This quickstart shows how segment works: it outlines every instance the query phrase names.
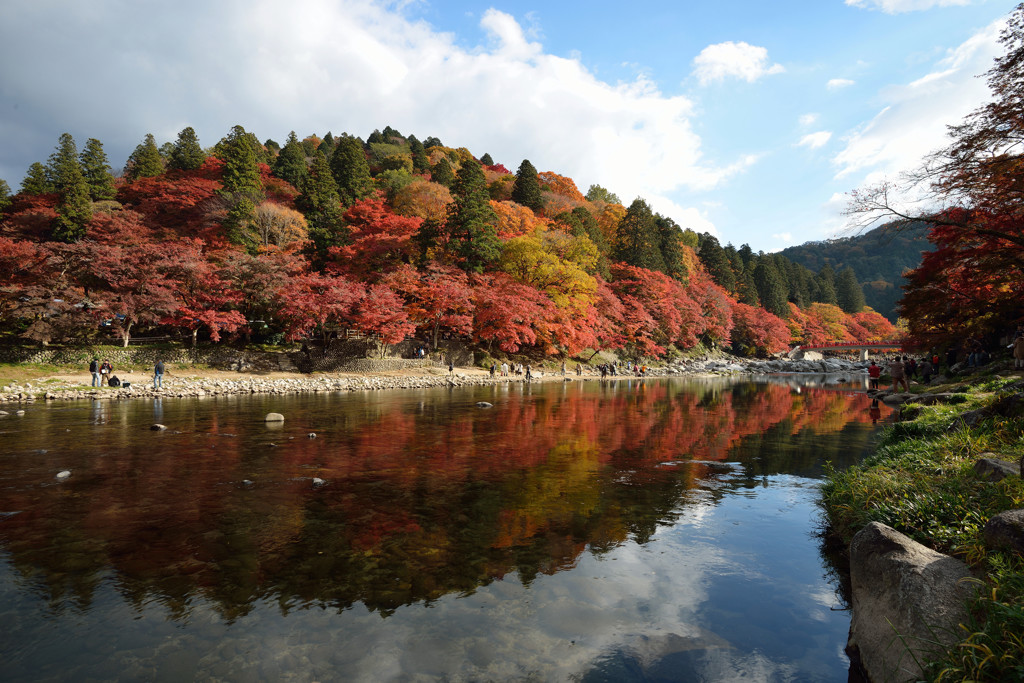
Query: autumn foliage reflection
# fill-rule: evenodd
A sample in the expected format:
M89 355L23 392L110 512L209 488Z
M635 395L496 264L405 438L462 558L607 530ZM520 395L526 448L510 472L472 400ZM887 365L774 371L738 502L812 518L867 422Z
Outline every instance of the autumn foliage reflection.
M176 412L176 431L140 441L128 426L138 421L102 405L90 428L100 438L73 467L74 475L66 484L38 486L39 472L66 466L68 454L20 452L6 459L1 510L19 512L0 521L0 544L15 569L59 610L69 604L88 605L99 582L109 578L130 603L141 606L155 599L166 606L173 618L185 618L197 596L210 601L229 620L245 613L259 600L274 599L283 611L316 604L342 610L358 603L385 614L404 604L432 600L452 592L468 592L514 572L523 582L574 565L583 552L601 553L629 539L642 543L694 504L707 504L720 494L709 483L737 466L716 466L715 461L738 460L745 475L816 472L824 458L842 456L791 445L816 434L841 432L851 423L871 420L864 394L769 384L683 386L669 382L626 382L539 387L495 387L494 409L480 410L470 401L376 402L338 395L319 397L307 410L320 426L319 439L271 432L253 422L251 407L184 405ZM791 444L782 455L749 459L744 449L769 437ZM313 476L327 481L325 487L312 486Z

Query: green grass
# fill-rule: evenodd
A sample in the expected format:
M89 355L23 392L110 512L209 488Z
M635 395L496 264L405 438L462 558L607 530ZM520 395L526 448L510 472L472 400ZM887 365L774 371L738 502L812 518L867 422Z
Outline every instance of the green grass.
M1005 460L1018 460L1024 453L1024 419L988 418L972 428L951 426L958 415L994 402L997 391L1016 378L985 378L968 387L961 403L954 405L917 406L915 419L886 428L876 452L861 464L840 472L831 468L820 499L829 530L848 544L853 535L871 521L885 523L928 547L960 558L969 564L985 586L974 605L972 623L962 625L962 640L928 668L929 680L956 681L964 680L987 681L1024 680L1024 560L987 549L981 535L987 519L1002 511L1024 507L1024 482L1019 476L992 483L976 475L972 467L982 452L1002 453Z

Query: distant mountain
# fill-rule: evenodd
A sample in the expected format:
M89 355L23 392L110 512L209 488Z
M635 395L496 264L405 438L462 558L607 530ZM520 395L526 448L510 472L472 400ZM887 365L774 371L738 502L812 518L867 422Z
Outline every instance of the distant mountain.
M867 305L894 323L899 314L898 303L903 294L902 287L906 282L903 273L919 266L922 252L932 249L926 237L928 229L924 223L900 221L886 224L861 235L818 242L810 242L783 250L780 255L817 273L827 263L837 272L848 266L852 267L863 289Z

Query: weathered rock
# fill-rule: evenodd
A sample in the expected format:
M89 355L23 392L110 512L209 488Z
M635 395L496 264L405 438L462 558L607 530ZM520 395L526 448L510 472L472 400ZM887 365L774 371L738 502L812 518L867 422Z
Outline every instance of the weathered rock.
M989 407L966 412L954 418L948 430L953 431L962 427L973 427L983 420L991 416L992 412Z
M1020 476L1020 464L1013 462L1009 462L998 457L999 454L991 453L982 453L980 459L975 462L974 467L975 472L980 476L991 481L998 481L1008 476Z
M858 659L871 681L916 681L923 673L918 662L925 662L944 646L957 641L957 625L968 617L968 603L973 591L966 579L970 577L969 568L960 561L927 548L885 525L873 522L855 535L850 548L852 617L848 647L852 659Z
M983 535L986 545L992 548L1011 550L1024 555L1024 510L1010 510L998 514L992 517L986 524L983 531Z
M162 424L157 423L152 425L151 425L150 429L153 431L164 431L168 428L166 426Z
M271 423L278 422L284 422L284 416L279 413L270 412L265 417L265 422Z

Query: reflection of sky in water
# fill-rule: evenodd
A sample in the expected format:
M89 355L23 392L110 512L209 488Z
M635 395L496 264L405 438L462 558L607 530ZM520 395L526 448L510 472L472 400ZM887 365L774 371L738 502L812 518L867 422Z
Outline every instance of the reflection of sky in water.
M167 620L163 609L152 602L135 615L107 583L98 593L90 611L76 615L82 637L72 642L47 644L58 658L78 651L87 664L89 652L109 652L97 670L123 679L204 675L234 679L353 680L508 680L534 676L540 680L564 680L586 673L585 680L622 680L633 676L672 680L836 680L845 675L846 664L841 649L848 623L845 612L832 611L835 596L823 582L816 543L807 530L814 512L811 483L780 475L769 480L767 487L730 492L715 507L699 503L683 507L677 525L660 528L652 541L642 547L630 541L600 557L584 552L575 570L539 576L525 588L513 574L464 596L448 595L429 605L404 606L386 619L358 605L340 615L335 610L316 607L292 611L284 618L273 601L260 603L252 613L228 626L206 606L196 606L184 629ZM27 600L5 566L0 577L0 600L9 605ZM46 625L5 620L8 644ZM762 644L753 652L736 646L747 641ZM112 630L109 624L132 624L129 628Z

